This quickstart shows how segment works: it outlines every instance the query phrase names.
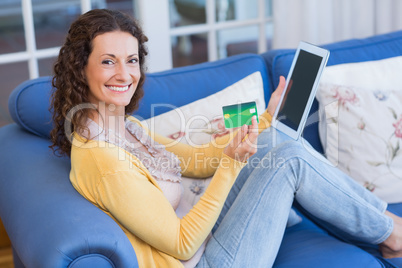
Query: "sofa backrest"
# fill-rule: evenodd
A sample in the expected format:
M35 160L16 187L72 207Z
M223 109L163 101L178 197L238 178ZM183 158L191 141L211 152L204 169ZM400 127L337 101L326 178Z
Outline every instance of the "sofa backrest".
M321 46L331 51L327 66L335 65L345 63L359 62L377 60L398 56L402 55L402 31L399 31L362 39L354 39ZM267 64L272 88L276 88L279 82L279 76L283 75L286 77L295 53L295 49L283 49L279 50L272 50L262 55ZM319 138L318 129L318 102L314 101L310 115L305 127L303 135L312 145L318 152L324 152Z
M139 108L133 115L141 119L148 119L151 115L151 104L158 104L167 103L177 107L190 103L198 99L208 96L221 90L243 78L259 70L262 76L264 87L266 103L271 95L271 83L268 79L268 70L262 57L255 54L242 54L213 62L208 62L184 67L176 68L166 71L148 74L144 86L144 95ZM48 138L52 127L51 114L49 110L49 101L52 89L51 82L51 77L40 77L40 78L29 80L19 85L11 94L9 100L9 111L14 121L22 127L30 132L42 137ZM154 116L169 111L168 106L164 105L163 108L156 110Z

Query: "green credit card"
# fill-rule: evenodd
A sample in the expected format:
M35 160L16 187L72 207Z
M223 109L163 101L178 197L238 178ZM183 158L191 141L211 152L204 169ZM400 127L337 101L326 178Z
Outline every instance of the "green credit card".
M255 102L248 102L246 103L236 104L222 107L223 111L225 126L227 128L235 128L240 127L245 124L247 125L251 125L252 123L252 116L256 115L257 119L257 123L259 122L258 118L257 107Z

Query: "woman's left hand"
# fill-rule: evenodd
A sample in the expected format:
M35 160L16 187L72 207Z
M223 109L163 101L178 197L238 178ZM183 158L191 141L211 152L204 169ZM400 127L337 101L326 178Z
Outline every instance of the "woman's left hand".
M285 77L281 76L280 77L280 78L278 86L274 92L272 93L267 109L267 111L272 117L274 114L280 99L285 87L286 83Z

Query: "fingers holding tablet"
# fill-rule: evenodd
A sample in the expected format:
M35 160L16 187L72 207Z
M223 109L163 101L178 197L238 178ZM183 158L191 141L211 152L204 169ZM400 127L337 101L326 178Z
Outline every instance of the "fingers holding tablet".
M280 78L278 86L271 96L267 107L267 112L272 116L274 115L275 111L280 100L286 85L286 81L284 76L280 76Z

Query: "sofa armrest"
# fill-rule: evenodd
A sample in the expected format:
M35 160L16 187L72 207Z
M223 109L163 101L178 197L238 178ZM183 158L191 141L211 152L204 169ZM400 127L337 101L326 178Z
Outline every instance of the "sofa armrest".
M16 254L25 267L55 268L60 267L138 267L135 253L128 239L122 230L111 218L82 197L72 186L69 180L70 163L69 159L56 157L48 147L50 142L44 139L28 133L15 124L11 124L0 129L0 214Z

